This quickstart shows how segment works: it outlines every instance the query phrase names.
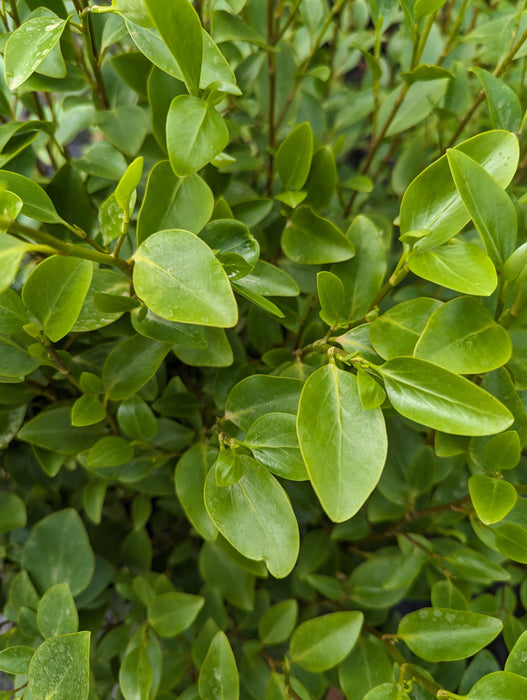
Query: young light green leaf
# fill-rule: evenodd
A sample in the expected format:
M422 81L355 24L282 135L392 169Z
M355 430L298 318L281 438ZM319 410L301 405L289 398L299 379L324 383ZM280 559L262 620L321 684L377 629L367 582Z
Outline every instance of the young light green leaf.
M483 475L474 475L470 477L468 484L470 496L474 507L479 518L483 523L487 525L498 522L504 518L514 506L517 500L517 492L513 485L505 481L487 476Z
M250 448L255 458L277 476L296 481L305 480L309 478L300 450L296 430L296 416L288 413L270 412L260 416L250 426L243 444Z
M33 698L53 698L53 700L87 700L89 693L89 668L90 632L85 631L76 633L53 637L43 642L36 651L30 663L28 686Z
M5 48L4 71L6 82L10 90L16 90L35 71L50 53L59 40L68 21L47 15L43 17L33 17L22 24L9 35Z
M313 136L309 122L303 122L293 129L279 146L275 158L276 167L279 175L282 181L282 191L295 190L301 190L307 179L310 169L313 152Z
M236 661L227 637L224 632L219 631L213 639L199 673L199 689L200 697L210 700L239 700L239 679Z
M512 132L518 132L522 118L522 108L517 95L511 87L507 83L480 67L476 67L470 69L479 79L485 92L490 115L493 127L497 129L502 129Z
M422 297L400 303L389 309L369 325L369 338L377 353L387 360L406 355L412 355L417 342L426 325L428 320L435 310L442 306L440 301L426 297Z
M214 204L214 199L210 189L203 179L196 174L181 179L175 175L168 161L159 161L152 169L149 175L145 194L139 214L137 225L137 244L141 245L147 237L159 231L170 229L183 229L198 234L210 218Z
M264 560L271 574L279 579L285 576L292 570L297 558L299 549L299 537L297 521L287 495L276 479L263 467L250 457L239 455L244 464L244 472L239 481L229 487L218 487L216 483L215 470L210 471L205 486L205 501L207 509L216 526L233 547L249 559Z
M369 410L379 408L384 402L386 398L386 394L383 388L375 379L364 370L359 368L357 375L357 386L361 403L364 409Z
M526 677L527 673L526 665L527 659L526 652L527 654L527 632L523 632L516 641L507 658L504 669L507 672L514 673Z
M84 526L77 512L70 508L52 513L41 520L33 528L24 548L23 565L41 591L45 591L59 583L68 583L72 595L76 595L85 589L91 581L95 565L94 555ZM48 566L51 559L54 563L53 567Z
M351 373L340 370L334 365L328 365L319 369L308 377L301 394L297 423L297 430L300 447L313 487L326 513L334 522L341 522L353 516L365 502L380 478L386 458L387 440L383 415L380 409L365 410L361 404L356 379Z
M217 535L217 530L205 506L204 495L204 488L207 475L216 458L217 451L212 448L208 448L203 442L195 444L183 454L176 467L175 476L175 482L176 492L187 517L192 524L204 539L210 541L215 539Z
M58 341L70 332L78 317L92 280L93 270L93 265L90 261L77 258L54 255L38 264L25 282L22 292L22 298L25 305L40 322L43 333L53 342Z
M495 474L500 471L512 469L517 465L521 457L521 444L518 432L515 430L509 430L484 440L474 438L469 442L468 449L468 453L471 459L478 468L490 474Z
M408 259L408 268L417 275L438 285L446 287L462 293L485 296L491 296L497 285L497 277L495 268L489 256L478 246L474 244L453 244L431 249L416 247Z
M300 264L322 264L347 260L354 256L354 249L351 243L332 222L319 216L309 206L302 206L296 209L282 234L281 243L282 249L287 257L294 262Z
M163 637L173 637L178 635L186 629L193 623L205 601L202 597L185 593L173 592L167 592L155 597L148 606L148 618L150 623L158 634Z
M135 261L133 279L137 294L154 313L168 320L185 323L194 323L207 326L232 327L237 321L238 311L232 290L225 272L209 247L196 236L185 230L170 230L156 233L148 237L140 246L134 256Z
M175 174L180 177L185 177L195 173L206 165L228 145L229 133L224 119L209 102L189 95L181 95L174 98L170 106L167 118L167 146L170 163ZM188 4L189 0L182 0Z
M0 293L8 289L16 275L21 261L30 245L8 234L5 233L0 235Z
M466 374L480 374L491 371L503 365L510 359L512 352L512 344L508 332L494 321L493 317L477 299L465 296L457 298L441 306L431 315L421 336L414 350L414 356L435 363L455 373Z
M70 634L77 632L78 628L78 614L68 583L58 583L47 590L43 596L39 603L37 614L37 623L40 632L45 639L59 635Z
M503 624L500 619L476 613L445 608L422 608L421 610L410 613L401 619L398 629L397 634L418 657L432 662L450 661L466 658L471 656L491 642L501 631Z
M319 300L321 307L320 316L331 328L345 321L344 316L344 300L345 294L344 287L341 280L334 273L327 271L322 271L317 274L317 289Z
M144 642L128 651L119 669L119 685L125 700L149 700L153 677L153 671L146 644Z
M199 86L202 67L203 49L203 37L200 19L196 11L188 0L172 0L170 4L163 0L144 0L147 9L166 46L170 51L175 60L190 94L197 95Z
M130 164L118 184L115 190L115 197L118 204L122 209L128 212L130 208L130 201L133 194L140 182L143 170L143 165L144 161L143 157L138 157Z
M272 645L284 643L290 636L296 624L298 613L298 602L293 599L290 599L281 601L267 609L260 619L258 626L258 634L264 645Z
M438 246L454 237L468 222L470 217L456 188L451 176L446 155L444 155L415 178L406 191L401 203L400 218L400 229L402 234L414 230L427 230L431 232L428 237L431 245ZM514 135L505 131L495 130L480 134L458 145L456 149L469 156L483 167L496 181L501 188L507 187L516 171L519 158L518 141ZM427 207L422 206L423 201L427 201Z
M96 396L90 395L83 395L77 399L72 407L71 418L71 422L73 426L80 427L92 425L102 421L106 416L106 411L104 406Z
M527 529L521 525L514 522L504 522L493 529L496 545L500 552L509 558L520 563L527 564Z
M476 227L482 239L489 256L497 267L502 267L504 261L512 254L515 246L518 222L514 205L508 196L489 173L473 159L459 150L449 149L447 153L447 157L452 176L460 196Z
M345 611L323 615L304 622L294 631L291 637L289 653L292 661L308 671L315 673L320 673L329 669L341 662L353 648L359 636L363 624L364 616L362 612L354 611Z
M245 463L234 450L221 449L214 466L216 481L216 485L220 487L227 487L237 483L244 473Z
M302 381L294 378L265 375L253 375L242 380L233 387L228 396L225 408L225 419L232 422L246 432L255 420L264 414L280 412L296 415L301 391L303 386Z
M506 429L513 421L513 417L509 410L493 396L468 380L431 363L417 358L402 357L393 359L378 368L383 379L388 397L395 409L405 417L443 432L461 435L490 435Z

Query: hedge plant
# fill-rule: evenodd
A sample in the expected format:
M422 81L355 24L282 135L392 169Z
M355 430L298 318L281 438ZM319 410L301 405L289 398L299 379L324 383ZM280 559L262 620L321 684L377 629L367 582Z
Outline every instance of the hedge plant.
M162 0L1 0L3 78L0 84L0 553L2 557L0 639L1 698L33 700L283 700L425 700L429 697L508 700L527 697L527 459L527 296L525 85L527 68L527 12L524 2L466 0Z

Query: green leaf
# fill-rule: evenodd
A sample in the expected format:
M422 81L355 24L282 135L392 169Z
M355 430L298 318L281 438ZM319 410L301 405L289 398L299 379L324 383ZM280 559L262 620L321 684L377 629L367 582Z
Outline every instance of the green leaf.
M380 478L386 458L387 440L383 416L380 409L365 410L360 401L356 378L351 373L340 370L334 365L328 365L319 369L308 377L301 394L297 423L297 430L300 446L313 487L325 511L333 521L341 522L353 516L366 501Z
M17 273L21 261L30 245L8 234L0 234L0 292L3 292L9 288Z
M425 297L421 297L400 303L388 310L369 325L369 335L371 342L377 353L387 360L405 355L412 355L417 342L433 312L441 306L441 301Z
M357 386L360 400L363 408L366 409L375 409L381 407L386 398L386 393L380 384L370 375L364 370L359 368L357 372Z
M497 129L502 129L512 132L519 132L523 111L517 95L510 86L489 72L479 67L469 69L479 78L486 95L490 115L493 127Z
M19 295L13 290L9 288L4 290L0 295L0 325L5 335L10 335L20 330L28 322L27 313Z
M245 224L234 219L215 219L208 224L200 234L200 238L213 250L219 250L223 255L232 253L242 257L250 266L252 270L257 263L260 251L260 246Z
M271 574L279 579L288 575L295 564L299 549L299 537L297 521L287 495L276 479L254 459L246 456L239 456L244 464L244 474L234 485L226 487L218 487L216 483L215 470L210 470L205 487L205 504L214 523L226 539L241 553L250 559L264 560Z
M153 671L146 645L144 642L139 645L131 649L126 655L119 669L119 684L125 700L149 700L153 677Z
M25 423L18 435L19 439L45 449L65 454L71 454L89 449L102 434L101 426L74 427L71 423L71 410L68 406L49 409L40 413Z
M119 425L122 431L131 438L135 440L147 441L152 439L157 434L158 428L157 421L152 411L148 405L143 399L136 395L132 395L123 401L120 405L117 411L117 416Z
M380 640L370 635L366 636L361 635L358 641L351 652L340 665L338 671L339 682L346 695L350 697L364 698L368 690L382 683L390 682L393 677L392 665L384 645Z
M276 153L275 160L276 168L282 182L282 191L295 190L301 190L307 179L310 169L313 152L313 136L309 122L303 122L292 130L280 145Z
M277 476L296 481L307 480L309 477L301 454L296 431L296 415L285 413L275 413L271 412L260 416L250 426L243 444L250 448L255 458Z
M504 669L507 672L514 673L526 677L526 664L527 658L525 655L527 651L527 632L523 632L516 641L507 658Z
M13 221L15 221L23 206L23 200L15 194L6 190L0 190L0 230L3 234L8 230Z
M468 223L470 216L465 207L452 179L446 154L416 177L406 191L401 203L400 218L400 229L402 234L417 230L427 230L431 232L428 237L430 246L438 246L452 238ZM496 130L480 134L458 145L455 150L459 150L480 164L496 181L501 188L507 187L516 171L519 158L518 142L515 136L509 132Z
M108 294L115 296L123 296L129 298L130 290L130 279L121 274L107 269L95 269L93 275L91 284L78 317L72 329L72 332L85 332L95 330L108 325L119 318L122 315L123 311L105 312L100 311L94 304L95 293Z
M25 505L23 500L17 495L13 493L6 493L0 493L0 534L18 528L23 528L26 524L27 518Z
M58 583L47 590L43 596L39 603L37 614L37 621L40 632L45 639L59 635L71 634L77 632L78 628L78 617L77 610L68 583Z
M417 246L408 259L408 268L417 275L438 285L446 287L465 294L471 294L485 296L491 296L497 285L497 277L495 268L489 256L478 246L474 244L454 244L430 249L422 249Z
M207 338L203 327L198 325L177 323L163 319L144 307L134 310L131 314L131 318L132 324L135 330L142 335L161 342L172 344L185 345L190 347L203 349L207 347Z
M150 623L158 634L163 637L173 637L179 635L193 623L206 600L200 596L183 593L173 592L168 592L155 597L148 606L148 618Z
M123 438L116 436L109 436L101 439L90 449L87 459L87 464L88 468L96 468L116 466L125 464L132 460L134 455L134 449L132 445Z
M199 98L187 95L181 95L174 98L170 106L167 119L167 146L170 163L175 174L181 177L192 175L205 166L227 146L229 139L229 134L227 126L223 118L210 103Z
M28 672L31 659L34 653L34 649L30 646L11 646L0 651L0 671L11 674L24 674Z
M106 410L104 406L96 396L90 395L83 395L76 400L72 408L71 417L71 424L76 427L81 427L95 424L103 420L106 416Z
M130 204L133 194L140 183L143 170L143 165L144 161L143 157L138 157L130 164L118 184L115 190L115 199L120 208L128 212L130 209Z
M233 351L226 334L223 328L209 327L204 328L207 345L205 349L189 347L187 344L182 346L174 345L172 349L174 353L181 361L190 366L213 367L229 367L233 362Z
M449 166L457 189L482 239L489 256L499 268L514 250L518 225L516 211L512 202L508 196L488 172L479 164L467 155L454 149L448 149L447 156Z
M345 291L341 280L334 274L328 271L322 271L317 274L317 289L319 300L321 307L320 316L324 322L331 327L337 326L341 323L345 322L343 311Z
M508 332L494 321L492 316L478 300L471 297L459 297L441 306L431 315L421 336L414 350L414 356L437 364L455 373L468 374L480 374L491 371L503 365L510 359L512 352L512 344Z
M497 671L486 675L477 682L472 688L467 696L467 700L489 700L489 698L498 698L501 700L516 700L524 695L527 691L527 679L515 673L504 671Z
M35 17L26 21L9 35L5 48L4 71L6 82L10 90L15 90L37 69L59 41L68 21L48 16Z
M291 661L314 673L320 673L331 668L341 662L353 648L359 636L363 624L364 616L362 612L354 611L347 611L327 614L302 623L292 634L289 653L291 657Z
M169 5L163 0L144 0L147 9L166 46L170 51L174 58L190 93L196 95L198 91L202 67L203 49L203 37L200 19L195 9L187 0L173 0Z
M111 400L120 400L125 399L135 393L148 382L155 373L171 348L168 344L155 341L140 335L134 335L117 345L109 354L103 368L103 378L106 394ZM127 362L122 362L125 357Z
M268 645L274 645L286 642L295 627L298 616L298 602L293 599L281 601L267 609L262 616L258 624L258 634L263 644Z
M93 272L93 265L90 261L77 258L55 255L45 260L38 265L27 279L22 290L22 299L28 310L32 312L39 322L43 332L52 342L56 342L68 334L75 324L91 283Z
M201 698L207 698L207 700L239 700L239 678L235 658L225 632L219 631L213 639L199 673L199 691Z
M182 229L198 234L209 220L212 213L214 201L212 193L207 184L196 174L181 179L175 175L168 161L159 161L152 169L149 175L146 189L137 224L137 241L138 245L144 242L148 236L162 230L171 229Z
M236 483L243 475L245 466L245 462L234 450L222 449L219 453L216 461L214 467L216 481L216 485L220 487L227 487Z
M399 624L397 635L416 655L425 660L434 662L449 661L470 657L490 643L502 630L503 624L500 619L476 613L445 608L422 608L403 617Z
M77 512L70 508L52 513L41 520L34 526L24 548L23 557L23 565L41 591L46 591L57 584L68 583L72 595L76 595L85 589L91 581L95 565L94 555L84 526ZM49 566L49 561L53 561L53 567Z
M296 281L285 272L279 268L264 261L258 259L252 272L244 277L236 283L238 287L242 287L244 290L264 296L278 296L293 297L298 296L300 290Z
M294 378L263 375L252 375L237 383L229 393L225 407L225 419L232 422L246 432L254 421L261 416L268 413L285 413L296 415L301 391L303 386L302 381Z
M28 686L33 698L53 698L53 700L87 700L89 693L89 667L90 633L86 631L49 638L40 645L33 656L29 669L29 679Z
M50 198L38 184L29 178L14 172L3 170L0 173L0 189L9 191L17 195L23 202L21 213L26 216L33 218L44 223L61 223L62 219L58 214Z
M525 564L527 563L527 528L513 522L505 522L493 529L496 545L500 552L512 560Z
M207 326L231 327L236 324L238 316L237 306L227 277L222 267L208 246L197 237L189 232L181 230L171 230L156 233L149 237L138 249L134 256L135 261L133 279L137 294L154 313L168 320L186 323L195 323Z
M319 216L309 206L301 206L295 210L290 220L283 231L281 241L282 249L287 257L292 261L299 264L321 264L341 261L350 259L354 254L354 249L351 243L332 222Z
M419 19L424 16L431 14L441 8L441 7L445 2L445 0L416 0L413 10L417 19Z
M514 506L517 500L517 492L513 485L505 481L487 476L481 475L474 475L470 477L468 484L470 496L474 507L479 518L483 523L487 525L498 522L504 518Z
M175 473L175 482L176 492L187 517L195 528L205 540L214 540L217 534L217 530L205 506L204 495L204 488L207 475L216 458L216 451L200 442L194 445L182 456L177 465Z
M403 357L393 359L378 368L384 381L388 397L394 408L405 417L444 432L459 435L488 435L500 432L510 426L513 421L513 416L503 404L490 394L468 380L429 362L415 358Z

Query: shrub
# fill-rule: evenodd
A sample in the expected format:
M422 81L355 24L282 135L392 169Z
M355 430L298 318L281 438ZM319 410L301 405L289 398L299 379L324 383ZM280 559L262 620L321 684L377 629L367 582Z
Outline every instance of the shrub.
M527 29L525 3L424 0L211 0L114 0L112 7L81 0L12 0L2 3L4 81L0 88L0 440L3 490L0 496L0 551L3 558L0 670L12 685L0 697L31 700L276 699L424 700L431 697L503 700L527 697L527 576L527 463L522 451L527 437L527 311L523 112Z

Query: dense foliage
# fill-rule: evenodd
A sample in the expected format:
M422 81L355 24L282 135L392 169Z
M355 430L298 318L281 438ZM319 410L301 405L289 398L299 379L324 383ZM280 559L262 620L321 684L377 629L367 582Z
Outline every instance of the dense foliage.
M84 0L1 0L3 79L0 83L0 534L1 577L0 660L1 700L149 700L414 699L518 700L527 696L527 461L522 454L527 437L527 263L524 111L527 62L526 2L457 0L113 0L112 6Z

